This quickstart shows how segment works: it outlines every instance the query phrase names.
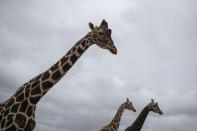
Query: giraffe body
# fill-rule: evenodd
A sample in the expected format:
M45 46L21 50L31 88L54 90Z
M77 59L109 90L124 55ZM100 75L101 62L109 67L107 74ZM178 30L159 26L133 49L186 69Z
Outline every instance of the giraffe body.
M0 104L0 131L33 131L36 125L35 116L36 105L43 96L61 79L74 64L80 57L91 45L95 44L102 48L107 49L112 53L115 54L117 53L116 47L115 47L111 38L111 31L108 27L107 22L106 23L104 19L99 27L95 27L91 22L89 25L92 31L90 32L84 37L75 44L63 57L47 70L44 72L35 77L23 85L17 90L13 96L6 101Z
M136 112L136 111L131 102L130 103L128 98L127 101L120 106L114 118L111 122L111 123L103 127L100 131L118 131L119 126L121 118L122 115L125 109L131 110L135 112Z
M127 127L128 128L124 130L126 131L140 131L150 111L152 111L161 115L163 114L158 105L158 103L154 103L153 98L151 102L152 103L150 103L146 106L144 108L141 112L137 118L131 126Z

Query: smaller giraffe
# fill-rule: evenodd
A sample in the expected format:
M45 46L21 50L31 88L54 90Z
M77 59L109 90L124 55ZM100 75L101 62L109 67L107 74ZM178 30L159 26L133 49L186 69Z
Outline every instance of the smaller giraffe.
M128 101L130 100L127 98L126 102L121 105L118 110L114 118L111 122L111 123L103 127L100 131L118 131L119 126L122 114L123 114L123 112L125 109L130 110L136 112L136 110L132 104L133 103Z
M137 118L132 125L126 128L125 131L140 131L148 114L150 111L157 113L161 115L163 114L159 107L157 101L156 104L152 98L151 101L146 107L145 105L145 107L141 112Z

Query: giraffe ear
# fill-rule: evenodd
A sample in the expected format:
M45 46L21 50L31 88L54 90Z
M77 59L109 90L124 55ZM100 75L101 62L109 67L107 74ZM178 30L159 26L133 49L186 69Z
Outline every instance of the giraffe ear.
M89 26L91 30L94 30L94 25L90 22L89 21Z

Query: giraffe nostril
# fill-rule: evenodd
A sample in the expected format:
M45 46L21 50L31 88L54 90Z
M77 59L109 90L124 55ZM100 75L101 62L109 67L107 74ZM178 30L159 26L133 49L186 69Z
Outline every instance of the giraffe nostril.
M163 115L163 112L161 111L158 113L161 115Z

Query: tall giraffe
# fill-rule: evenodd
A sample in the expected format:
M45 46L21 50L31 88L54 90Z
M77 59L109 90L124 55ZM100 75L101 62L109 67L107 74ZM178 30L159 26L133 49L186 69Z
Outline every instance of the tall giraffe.
M112 31L108 27L107 21L103 20L99 27L95 26L91 23L88 24L91 30L88 34L76 43L63 57L47 70L32 79L23 85L17 90L13 96L6 101L0 104L0 131L33 131L36 125L35 117L35 113L36 105L43 96L59 81L74 64L78 59L91 45L95 44L102 48L107 49L113 54L117 54L117 50L113 43L111 36Z
M124 130L127 131L140 131L143 125L146 118L150 111L152 111L161 115L163 114L158 105L158 103L155 103L153 99L151 99L151 102L146 106L144 108L141 112L137 118L131 126L127 127L128 128Z
M103 127L100 131L118 131L119 126L120 122L123 112L125 109L134 111L135 113L136 111L136 110L132 104L133 103L128 101L130 100L127 98L126 102L121 105L118 110L115 116L111 122L111 123Z

